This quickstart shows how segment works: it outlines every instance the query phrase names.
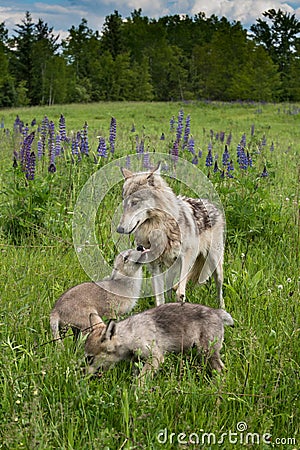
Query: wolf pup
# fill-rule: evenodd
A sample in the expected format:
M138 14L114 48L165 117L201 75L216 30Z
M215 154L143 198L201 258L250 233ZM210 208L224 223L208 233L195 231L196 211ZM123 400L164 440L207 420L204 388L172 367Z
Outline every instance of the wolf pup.
M146 362L139 376L142 376L153 369L155 371L164 360L164 354L167 352L182 353L195 346L200 354L205 358L212 369L221 372L224 366L220 358L220 352L224 335L224 325L233 326L233 320L230 314L221 309L216 309L198 304L180 302L176 303L167 303L131 316L119 322L110 321L107 326L103 322L99 316L91 314L91 322L92 330L88 336L85 345L85 353L88 366L88 372L94 374L99 368L106 369L122 360L136 360L140 358Z
M184 301L187 280L203 283L213 274L217 289L217 294L220 307L225 308L222 292L223 274L224 230L225 226L223 216L216 206L204 199L197 199L177 196L160 175L160 163L153 171L134 173L123 167L122 172L125 179L123 187L123 212L117 230L120 234L134 234L135 241L151 251L151 259L148 254L149 267L152 273L152 283L157 305L164 303L164 291L173 287L174 269L180 272L179 281L176 287L176 296L179 301ZM167 269L167 289L165 289L163 271L162 267Z
M75 286L66 291L56 302L50 314L50 325L54 339L61 339L62 330L66 331L71 326L76 340L80 331L86 334L89 330L90 325L89 316L93 313L110 318L127 313L133 309L140 294L143 276L142 275L142 264L147 250L140 246L139 250L129 249L122 252L116 257L111 277L102 281L96 283L92 282L85 282Z

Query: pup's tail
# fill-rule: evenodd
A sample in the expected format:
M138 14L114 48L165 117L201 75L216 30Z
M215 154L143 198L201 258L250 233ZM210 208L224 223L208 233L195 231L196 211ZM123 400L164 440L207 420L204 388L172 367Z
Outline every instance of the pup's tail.
M59 315L56 311L50 313L50 327L53 335L53 339L55 340L59 340L61 336L60 337L59 324Z
M234 327L234 322L232 317L229 313L222 309L219 309L219 316L222 320L225 326L226 325Z

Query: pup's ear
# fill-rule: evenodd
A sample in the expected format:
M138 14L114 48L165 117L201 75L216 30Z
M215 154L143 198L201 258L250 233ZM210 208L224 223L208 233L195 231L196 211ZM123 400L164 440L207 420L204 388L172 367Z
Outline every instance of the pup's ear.
M126 179L127 179L133 176L133 173L129 170L127 169L122 167L121 170L122 174L125 180Z
M89 318L90 325L92 330L97 326L101 325L105 326L105 325L101 318L98 314L94 313L90 313Z
M110 340L113 336L115 333L116 323L112 320L108 323L105 334L105 339Z

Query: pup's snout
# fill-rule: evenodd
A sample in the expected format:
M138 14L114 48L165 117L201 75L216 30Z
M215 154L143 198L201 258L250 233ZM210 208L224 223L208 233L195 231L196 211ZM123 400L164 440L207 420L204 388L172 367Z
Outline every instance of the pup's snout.
M125 232L124 227L120 226L117 227L117 232L121 234L124 234Z

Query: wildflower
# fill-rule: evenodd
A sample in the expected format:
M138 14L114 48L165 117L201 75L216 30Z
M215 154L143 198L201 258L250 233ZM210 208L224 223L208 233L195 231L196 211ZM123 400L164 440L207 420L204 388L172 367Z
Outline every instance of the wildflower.
M61 141L66 141L67 139L66 134L66 130L65 119L63 115L61 114L59 121L59 132Z
M242 136L241 141L241 145L244 149L246 146L246 135L245 132Z
M130 157L128 154L126 157L126 164L125 162L126 168L130 168L131 162L130 161Z
M29 156L26 167L26 176L27 180L34 180L35 171L36 161L36 157L34 151L32 151Z
M189 114L186 118L185 128L183 142L184 140L184 148L187 145L189 136L190 134L190 116Z
M13 167L14 169L18 167L18 164L16 156L14 156L13 161Z
M140 154L144 153L144 141L142 138L138 146L137 147L137 153L141 153Z
M225 132L223 131L221 131L219 136L221 144L222 142L223 144L225 137Z
M220 173L220 177L222 178L226 177L225 176L224 168Z
M282 290L283 289L283 285L281 284L280 284L277 286L278 290Z
M26 170L26 166L30 158L31 148L31 146L35 136L35 132L31 132L27 137L26 136L21 146L20 153L21 169L22 167L23 172L27 171Z
M87 155L87 157L89 153L88 134L88 125L86 121L83 127L83 130L80 136L80 149L81 153Z
M208 167L212 166L213 160L211 146L209 146L208 151L208 153L206 159L206 163L205 163L207 167Z
M192 160L192 164L197 165L198 163L198 159L196 155L195 155L193 159Z
M216 159L214 166L214 173L217 173L219 170L217 161Z
M2 118L1 121L0 127L3 129L4 127L4 118Z
M228 149L228 147L229 146L225 145L225 149L223 154L222 157L222 163L224 166L228 165L228 162L230 157Z
M161 140L165 140L165 135L166 134L162 133L160 139Z
M188 142L188 151L189 151L193 154L195 154L194 145L195 145L194 141L195 140L191 137Z
M72 154L73 155L78 155L79 153L79 143L77 137L78 136L72 138L71 150Z
M262 174L261 172L261 177L268 177L268 174L267 169L265 164Z
M150 169L150 156L148 152L146 152L145 154L144 152L143 161L143 166L148 169L149 167Z
M178 161L178 141L176 140L173 145L171 152L171 156L173 161L176 162Z
M229 147L230 146L232 138L232 136L231 132L230 132L227 138L226 143Z
M59 134L57 134L55 140L55 156L59 156L61 153L61 138Z
M46 138L48 132L49 124L49 120L47 116L44 116L44 118L42 121L40 131L42 144L43 148L43 152L41 153L45 154Z
M202 156L202 150L199 150L198 153L198 157L201 158Z
M178 118L177 128L176 137L178 142L179 142L182 136L183 127L183 123L184 113L182 109L179 111Z
M98 147L97 150L99 156L102 157L107 157L107 152L106 143L104 138L100 136L99 141Z
M253 162L251 156L247 150L247 163L249 167L252 167L253 166Z
M50 120L48 129L49 133L48 145L49 159L49 164L54 163L55 157L55 152L54 133L54 122Z
M34 127L36 124L36 119L34 118L31 122L31 127Z
M37 144L38 152L38 154L37 155L39 159L41 159L43 155L43 144L41 140L39 140Z
M248 161L243 147L239 145L238 144L237 152L237 156L238 156L237 160L240 168L244 170L246 170L248 166Z
M261 142L261 146L266 146L266 138L264 135L263 138Z
M110 134L109 138L110 146L110 152L113 153L114 153L115 148L116 132L116 120L113 116L111 119L110 126Z
M175 127L175 122L176 124L175 118L173 115L172 118L170 120L170 131L173 131Z
M48 172L51 173L55 173L56 171L56 167L54 162L51 162L48 168Z

